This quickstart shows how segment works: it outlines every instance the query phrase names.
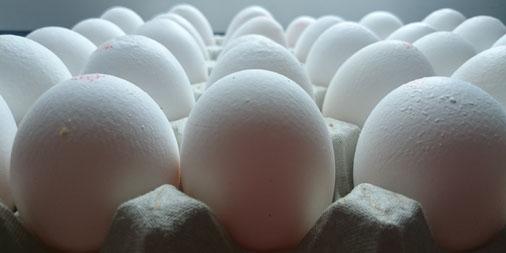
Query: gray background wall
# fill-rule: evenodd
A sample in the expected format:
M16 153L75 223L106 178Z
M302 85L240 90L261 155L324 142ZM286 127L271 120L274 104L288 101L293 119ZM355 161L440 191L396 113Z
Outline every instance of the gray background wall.
M249 5L262 5L272 12L275 17L285 26L296 16L305 14L317 17L326 14L337 14L349 20L358 20L364 15L375 10L386 10L395 13L406 23L421 20L429 13L434 10L445 7L450 7L458 10L468 17L479 15L492 15L506 22L506 0L352 0L313 0L309 1L295 0L191 0L184 1L173 0L0 0L0 30L15 30L28 31L44 26L54 25L71 27L80 20L90 17L100 16L103 11L111 6L122 5L133 9L145 19L149 19L156 14L167 11L175 4L187 2L196 6L207 16L216 32L223 32L235 13L242 8Z

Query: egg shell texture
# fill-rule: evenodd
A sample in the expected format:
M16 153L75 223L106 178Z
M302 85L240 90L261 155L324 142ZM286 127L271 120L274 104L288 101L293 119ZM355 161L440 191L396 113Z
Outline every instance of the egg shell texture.
M476 16L465 21L456 28L455 28L453 32L461 36L473 45L478 52L484 51L489 48L502 36L506 33L506 27L499 19L489 16Z
M428 24L440 31L451 31L455 29L459 25L466 20L466 17L458 11L448 8L443 8L445 9L440 9L433 12L426 17L423 22Z
M75 25L72 30L79 33L87 38L91 41L98 47L103 43L111 39L121 36L125 35L125 32L119 27L115 24L107 20L103 19L95 18L90 18L92 19L87 19L80 22Z
M17 126L13 116L7 104L0 95L0 201L6 206L11 209L15 208L14 207L14 203L11 194L9 179L9 175L11 154L12 147L17 130Z
M174 7L169 11L177 14L181 16L190 22L195 28L197 30L207 46L211 46L215 44L214 39L214 35L213 30L209 22L203 13L195 7L191 5L187 4L181 4Z
M377 11L369 13L360 20L360 24L361 24L372 30L380 39L384 39L388 37L392 33L396 30L403 26L403 22L399 18L393 14L385 11Z
M340 17L334 16L324 16L317 19L314 23L307 27L301 35L294 48L294 53L297 58L300 62L304 63L310 50L314 43L318 38L325 30L338 23L344 21Z
M256 34L248 34L250 35L246 35L230 40L230 42L225 46L224 46L221 52L218 57L218 59L222 57L224 55L231 49L240 44L252 41L260 40L261 41L267 41L267 43L273 43L274 41L262 35Z
M232 19L227 29L225 34L224 43L228 43L229 36L233 35L234 32L245 23L251 19L261 16L268 17L272 17L271 13L262 7L258 6L250 6L243 9L236 14Z
M101 18L112 22L122 29L126 34L130 34L134 33L137 28L141 26L144 22L143 20L137 13L130 9L125 7L118 6L109 9L102 14Z
M238 28L230 38L230 40L246 35L251 34L259 34L269 38L274 41L281 45L286 47L287 44L283 28L277 21L270 17L256 17L243 24L242 26Z
M437 30L430 26L430 25L420 22L414 22L416 23L411 23L403 26L395 31L387 37L387 39L392 40L399 40L407 42L412 43L421 38L429 34L436 32Z
M209 205L235 241L245 248L258 251L291 248L295 247L316 221L324 210L332 201L334 181L334 162L332 146L327 128L322 117L313 101L301 88L288 78L272 72L263 70L246 70L229 75L222 79L204 93L190 115L185 128L182 147L182 182L185 192Z
M494 43L493 47L504 46L506 46L506 34L504 35Z
M307 16L299 16L290 23L287 28L285 33L287 42L287 46L290 48L293 48L300 37L300 36L307 27L312 24L316 21L314 18Z

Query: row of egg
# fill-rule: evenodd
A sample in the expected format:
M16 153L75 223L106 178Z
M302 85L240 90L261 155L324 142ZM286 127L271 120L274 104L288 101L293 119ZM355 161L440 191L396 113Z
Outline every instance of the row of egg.
M184 186L184 192L207 203L236 241L245 248L263 250L294 247L332 200L335 169L333 151L324 121L312 99L316 79L327 76L325 81L317 84L329 87L323 106L323 115L354 123L363 127L355 161L355 183L372 182L421 201L436 239L443 246L452 249L472 248L483 243L504 225L502 188L506 121L502 107L481 90L456 78L471 81L497 97L505 94L505 46L487 50L468 60L455 74L455 78L428 78L401 85L419 78L435 75L436 65L453 57L440 55L461 44L472 47L473 55L464 57L454 52L459 63L443 62L441 66L455 68L479 51L470 38L465 43L463 34L435 31L463 27L478 38L492 41L504 34L484 35L480 33L495 31L491 16L458 21L456 12L446 9L430 14L422 24L387 29L388 24L401 22L390 13L376 12L366 16L359 24L328 16L315 20L305 17L297 19L288 28L286 34L268 11L257 6L244 9L234 17L225 35L223 49L211 74L207 76L208 47L215 47L209 21L193 6L181 5L145 23L132 11L122 7L110 9L99 19L84 20L70 30L62 28L42 28L23 38L12 36L0 36L2 78L0 92L7 103L2 103L2 151L4 168L11 168L11 188L22 223L46 243L58 248L75 251L97 249L104 239L114 211L119 204L165 183ZM180 155L169 122L189 116ZM427 46L437 58L433 59L416 44L432 34L442 34L435 46ZM14 203L9 193L8 170L4 169L0 184L3 200L12 208ZM205 82L208 89L195 105L191 84ZM417 42L379 41L388 35ZM293 55L286 47L295 46ZM423 30L430 25L432 33ZM9 167L12 142L12 163Z

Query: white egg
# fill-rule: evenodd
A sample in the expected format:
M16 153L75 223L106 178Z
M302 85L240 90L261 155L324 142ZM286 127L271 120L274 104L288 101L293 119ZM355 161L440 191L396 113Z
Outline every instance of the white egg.
M137 13L130 9L125 7L118 6L109 9L102 14L101 18L112 22L122 29L126 34L130 34L134 33L137 28L141 26L144 22L143 20Z
M429 25L426 24L421 22L414 22L416 23L411 23L403 26L395 31L386 38L389 40L399 40L407 42L412 43L426 35L436 32L436 29L435 29Z
M343 63L332 80L325 96L322 111L325 116L355 124L361 127L372 110L381 99L392 90L405 83L420 78L435 75L432 67L425 56L417 49L409 43L405 42L388 40L378 42L370 45L360 50Z
M105 238L117 207L125 201L148 192L163 184L170 183L177 186L179 182L179 160L178 149L171 125L158 106L147 94L130 82L111 76L99 74L93 74L74 77L51 88L36 102L19 127L13 146L10 177L12 192L22 224L48 245L64 251L81 252L98 250Z
M327 128L317 106L307 94L291 80L273 72L262 70L246 70L229 75L220 80L203 94L190 115L185 128L181 156L182 184L185 192L209 205L235 241L244 248L258 251L293 248L297 245L332 201L335 171L332 145Z
M501 105L485 92L475 86L459 80L442 77L434 77L417 80L399 87L386 96L374 109L365 123L358 140L354 163L354 184L369 183L403 194L420 202L434 238L439 245L452 252L472 249L485 243L505 226L506 199L506 115Z
M111 39L121 36L125 35L123 30L113 23L107 20L95 18L90 18L92 19L87 19L80 22L75 25L72 30L79 33L90 40L92 42L98 47L103 43Z
M476 16L465 21L454 30L455 33L461 36L473 45L478 52L484 51L489 48L502 36L506 33L506 27L500 20L490 16Z
M188 116L192 107L195 102L190 82L185 73L183 68L177 60L164 46L157 42L144 36L136 35L128 35L113 40L103 44L100 48L93 53L84 69L83 73L99 73L112 75L124 79L133 83L149 94L157 103L170 121L177 120Z
M169 12L175 13L181 16L191 23L198 32L206 45L207 46L211 46L215 44L213 30L209 22L205 16L198 9L191 5L187 4L180 4L173 7Z
M258 17L251 19L245 23L234 32L234 34L229 37L229 41L242 36L252 34L257 34L262 35L268 38L285 47L287 46L287 44L283 28L277 21L270 17Z
M385 39L392 33L398 29L403 26L403 22L399 18L393 14L385 11L377 11L370 13L365 16L360 20L360 24L361 24L370 29L381 39Z
M202 52L202 53L206 59L206 61L209 57L208 50L207 52L207 47L204 42L198 31L197 31L191 23L181 16L177 14L173 13L168 13L157 16L156 18L166 18L171 20L177 23L183 27L186 31L190 33L197 43Z
M471 83L481 88L487 92L492 96L506 108L506 46L502 46L496 47L484 51L470 59L461 66L453 73L452 78L463 80Z
M250 6L243 9L236 14L231 21L226 31L225 36L224 42L227 42L229 36L233 35L233 34L238 28L251 19L261 16L268 17L272 17L271 13L262 7L258 6Z
M183 67L192 84L195 83L205 82L207 80L208 76L207 66L204 58L198 45L190 34L181 26L172 20L166 19L154 19L146 23L137 30L137 34L146 36L157 41L166 47L177 59Z
M87 38L76 32L62 27L45 27L36 30L27 35L28 38L37 42L49 49L59 57L65 64L73 76L80 73L90 55L97 47L89 40Z
M338 23L344 21L340 17L334 16L323 16L318 19L304 30L296 44L294 49L294 53L298 60L303 63L306 61L308 55L310 50L314 43L318 38L325 30Z
M313 88L303 67L291 53L284 47L276 43L269 40L252 40L252 41L241 43L231 49L225 54L220 57L213 70L207 83L207 89L220 79L235 72L248 69L263 69L278 73L287 77L296 83L306 91L311 96L313 96Z
M499 39L497 40L493 46L494 47L502 46L506 46L506 34L504 35Z
M260 40L261 41L265 41L273 43L275 43L275 42L268 38L262 35L256 34L248 34L250 35L245 35L234 39L229 41L222 49L221 53L218 57L218 59L224 55L230 50L236 46L241 44L243 43Z
M465 16L459 12L455 10L448 8L444 8L435 11L428 15L423 21L423 22L428 24L440 31L451 31L455 29L459 25L466 20Z
M443 31L430 34L416 41L413 45L424 54L432 65L436 75L441 76L451 76L455 70L459 68L462 64L475 55L476 51L472 45L460 36L452 32Z
M312 24L316 21L314 18L307 16L300 16L296 18L288 25L288 26L285 33L288 47L293 48L300 37L300 36L308 26Z
M28 110L40 95L52 86L71 77L70 73L65 65L55 54L45 47L36 42L22 37L10 35L0 35L0 95L4 98L13 114L16 122L20 122Z
M331 80L339 68L349 57L362 48L370 44L377 42L379 39L372 31L359 24L351 22L343 22L333 26L325 31L315 42L308 55L305 66L310 79L313 85L324 86L328 86Z
M14 207L14 203L11 194L9 179L9 175L11 155L12 146L13 144L17 129L17 126L13 116L7 104L0 95L0 202L12 210Z

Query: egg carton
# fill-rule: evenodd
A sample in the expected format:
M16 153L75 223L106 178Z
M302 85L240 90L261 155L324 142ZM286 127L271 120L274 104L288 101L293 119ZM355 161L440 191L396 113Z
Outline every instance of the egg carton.
M213 61L216 61L223 48L221 47L223 46L214 45L216 46L209 46L207 47L208 51L209 59Z

